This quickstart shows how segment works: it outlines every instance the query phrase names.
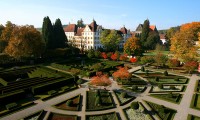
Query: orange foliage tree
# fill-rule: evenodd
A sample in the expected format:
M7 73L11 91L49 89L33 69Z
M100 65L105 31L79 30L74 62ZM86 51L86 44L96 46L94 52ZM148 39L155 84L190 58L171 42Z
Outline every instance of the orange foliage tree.
M129 55L125 54L123 55L121 55L119 59L122 61L125 61L129 58L127 56Z
M180 31L176 32L174 36L172 37L171 41L171 45L170 49L171 53L173 53L175 58L178 59L184 59L182 60L186 62L189 60L187 60L188 58L193 59L197 57L197 51L198 47L193 45L199 40L198 38L198 35L200 31L200 22L191 22L193 23L188 23L181 26Z
M92 78L90 82L91 85L102 86L107 86L111 85L111 80L107 77L109 76L105 75L98 73L100 74L96 74L98 75L93 77Z
M128 71L127 67L119 67L117 71L112 74L112 76L113 76L115 80L120 79L126 79L127 80L131 78L132 76Z
M124 52L130 55L132 54L136 55L140 54L141 50L141 47L139 39L135 37L130 37L126 42L124 45Z
M101 53L102 58L107 59L108 58L106 53L104 52Z

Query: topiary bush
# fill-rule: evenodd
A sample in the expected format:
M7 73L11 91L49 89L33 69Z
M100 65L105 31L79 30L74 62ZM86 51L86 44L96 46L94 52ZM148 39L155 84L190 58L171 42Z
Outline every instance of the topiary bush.
M168 72L166 71L164 71L164 76L168 76Z
M138 86L134 85L132 86L132 90L136 91L137 89L138 91Z
M174 86L170 86L171 91L172 90L175 90L177 88Z
M72 100L68 100L66 103L66 105L70 107L73 106L73 101Z
M159 78L157 77L156 76L155 81L159 82Z
M139 103L137 102L132 102L130 107L135 110L139 109Z
M77 81L77 85L78 83L79 85L83 83L83 81L84 80L80 79Z
M95 105L98 106L102 105L101 104L100 98L101 97L97 96L95 101Z
M145 69L143 65L141 68L141 71L145 72Z
M146 70L145 73L146 76L150 75L149 74L149 70Z
M158 84L158 88L163 89L163 84Z
M122 98L126 98L127 97L127 93L126 92L122 92L121 94Z

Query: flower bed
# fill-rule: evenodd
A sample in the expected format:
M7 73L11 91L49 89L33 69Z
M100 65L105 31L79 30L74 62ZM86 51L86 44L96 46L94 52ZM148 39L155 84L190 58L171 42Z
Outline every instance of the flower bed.
M152 118L148 113L147 115L144 111L145 109L140 103L139 105L139 109L135 110L129 107L125 109L124 110L126 117L128 120L152 120Z

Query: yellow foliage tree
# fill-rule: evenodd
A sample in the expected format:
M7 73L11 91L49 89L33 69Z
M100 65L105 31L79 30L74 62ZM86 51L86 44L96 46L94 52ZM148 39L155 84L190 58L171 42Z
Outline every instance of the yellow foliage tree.
M28 25L26 26L17 26L13 29L8 45L5 50L5 54L6 53L11 56L18 59L23 57L40 56L44 49L44 41L43 43L42 38L40 32L39 32L32 26L28 26Z
M128 38L128 39L124 45L124 52L130 55L132 54L137 55L141 53L141 48L139 39L135 37L132 37Z
M198 41L198 35L200 31L200 22L191 22L193 23L188 23L181 26L180 31L177 31L173 37L172 37L171 41L171 45L170 49L171 53L173 53L175 58L180 59L184 61L187 61L196 58L198 54L197 55L197 51L198 47L196 45L195 47L195 42Z

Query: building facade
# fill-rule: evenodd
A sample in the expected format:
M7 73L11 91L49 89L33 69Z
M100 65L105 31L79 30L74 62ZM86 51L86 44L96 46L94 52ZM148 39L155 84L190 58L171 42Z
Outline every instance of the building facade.
M65 33L67 37L69 43L73 44L80 49L85 50L91 49L95 49L95 50L100 48L104 48L105 47L101 44L100 39L101 32L105 29L101 28L103 27L99 25L98 26L95 20L93 20L91 24L89 24L84 27L79 27L75 24L70 24L64 28ZM123 39L121 41L119 44L119 48L123 48L123 45L130 36L131 38L131 35L130 30L127 30L124 25L120 30L117 30L117 33L121 35Z

